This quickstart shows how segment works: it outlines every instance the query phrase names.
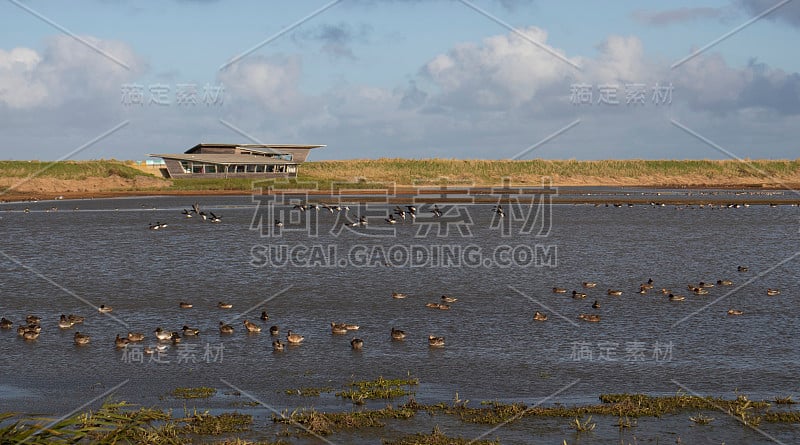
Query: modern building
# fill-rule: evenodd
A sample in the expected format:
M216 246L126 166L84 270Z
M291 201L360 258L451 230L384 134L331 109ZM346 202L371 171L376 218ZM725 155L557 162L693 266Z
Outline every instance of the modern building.
M257 178L296 177L299 164L305 161L311 149L325 147L325 145L265 144L215 144L201 143L180 154L152 154L148 156L163 158L165 165L162 171L167 178L194 178L198 177L213 178L251 177Z

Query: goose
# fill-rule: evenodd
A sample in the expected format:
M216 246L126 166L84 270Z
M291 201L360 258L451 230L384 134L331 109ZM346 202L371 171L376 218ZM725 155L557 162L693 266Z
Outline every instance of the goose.
M733 284L732 280L722 279L721 280L717 280L717 285L724 286L732 286Z
M274 325L270 327L269 331L271 335L275 336L279 334L279 327Z
M368 223L367 219L365 216L361 216L358 222L359 226L366 226Z
M582 283L582 286L585 288L594 288L598 285L597 284L596 282L590 282L586 281Z
M231 303L227 303L220 301L217 306L221 309L231 309L233 305Z
M199 329L189 327L185 325L182 328L183 334L184 332L184 337L191 336L196 336L200 334L200 333Z
M347 333L347 329L345 324L341 323L339 323L331 322L331 330L332 334L345 334Z
M74 324L79 324L84 322L84 317L73 314L69 314L66 319Z
M411 205L407 205L406 207L413 221L414 220L416 219L417 209L415 206Z
M400 206L396 206L394 210L394 214L398 215L402 220L405 220L406 218L406 211L401 208Z
M193 204L192 205L192 212L196 213L194 214L199 214L200 212L200 208L199 203L195 203Z
M587 295L584 293L580 293L575 290L573 290L572 293L572 298L578 299L582 299L586 297Z
M183 210L182 214L187 218L192 218L193 215L187 209L183 209Z
M294 210L300 210L301 212L305 212L307 209L307 205L303 204L295 204L293 207Z
M442 216L442 212L439 208L437 204L434 204L434 208L430 211L432 212L434 217L440 217Z
M622 291L618 290L616 290L608 289L607 292L608 295L614 296L618 296L622 295Z
M393 327L392 326L391 333L391 338L394 340L401 340L405 339L406 335L406 333L402 330L397 329Z
M126 338L120 337L117 333L115 340L115 347L118 348L125 348L131 342Z
M221 334L230 334L234 333L234 328L230 325L224 323L224 322L220 321L219 324L219 329Z
M76 331L74 335L74 343L77 345L84 345L89 344L90 340L90 336Z
M390 217L386 218L385 217L385 221L389 224L396 224L397 221L393 214L388 216Z
M325 203L321 203L320 206L325 209L329 211L329 213L333 213L334 212L334 208Z
M638 290L637 293L642 294L647 294L648 288L644 287L644 285L642 285L641 284L639 292Z
M392 292L391 297L397 299L403 299L407 297L407 295L403 293L396 292Z
M441 298L442 302L447 303L453 303L457 301L458 301L458 299L454 297L451 297L446 295L442 295Z
M600 315L594 314L580 314L578 318L588 322L599 322L600 320Z
M204 211L203 213L202 210L200 213L199 211L199 216L205 221L207 220L207 216Z
M359 338L354 338L350 341L351 347L352 349L357 350L361 350L363 346L363 340Z
M641 286L642 288L651 289L654 287L654 282L651 277L647 282L642 284Z
M140 333L128 332L127 337L127 339L131 342L140 342L144 340L146 336L142 333Z
M166 223L161 223L157 222L158 227L159 229L163 229L168 227L168 224Z
M548 317L547 316L547 315L538 311L536 311L534 315L533 319L537 321L546 321Z
M728 315L734 316L739 315L743 315L743 311L742 310L734 309L729 309L727 312Z
M159 340L165 341L170 339L172 335L172 332L164 330L160 327L159 327L154 331L155 337Z
M243 323L246 329L249 333L258 333L261 331L261 327L245 319Z
M685 297L680 295L669 294L668 297L669 301L684 301L685 299Z
M496 213L499 216L497 217L503 218L505 215L502 206L498 204L494 208L493 206L492 212Z
M181 301L180 303L179 301L179 307L183 309L188 309L193 307L193 304L186 302Z
M113 311L113 309L111 306L107 306L102 304L98 307L98 311L101 313L109 313Z
M218 223L221 222L221 217L220 217L216 215L212 212L210 212L210 216L211 216L210 222L214 223Z
M269 316L266 311L262 311L261 316L260 314L260 319L264 321L265 321L269 320Z
M592 305L592 308L595 309L599 309L601 307L599 301L597 300L596 299Z
M155 348L150 346L147 346L143 348L143 353L149 355L151 355L155 353L156 352Z
M148 230L159 230L160 228L160 223L158 222L155 224L149 224L148 228L150 229Z
M360 328L360 326L355 324L345 324L346 329L349 330L359 330Z
M780 290L778 289L767 288L767 295L770 296L780 295Z
M11 329L13 326L13 322L9 320L4 317L3 316L0 320L0 328L5 329Z
M553 293L566 293L567 291L567 289L558 287L553 287L552 289Z
M272 342L273 350L276 351L283 351L285 346L284 344L280 339L276 339L276 340Z
M70 322L64 314L62 314L59 321L58 326L61 329L68 329L72 327L74 323Z
M437 337L433 335L429 335L428 340L429 346L436 347L441 347L445 345L445 341L444 337Z
M299 334L294 333L290 329L287 333L287 339L288 343L293 344L300 344L303 340L304 342L304 338L303 336Z

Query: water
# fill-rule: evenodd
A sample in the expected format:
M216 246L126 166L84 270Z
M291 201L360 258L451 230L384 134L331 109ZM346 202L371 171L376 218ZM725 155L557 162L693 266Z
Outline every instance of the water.
M256 209L249 197L158 197L9 204L1 205L0 314L19 324L30 313L43 317L40 339L28 343L11 331L0 332L0 410L60 416L86 404L95 408L113 390L114 399L180 410L185 406L250 412L258 416L254 436L274 434L271 413L307 405L322 410L350 410L352 405L329 393L313 399L285 394L286 389L329 386L338 390L353 379L418 377L417 400L423 404L460 399L553 404L597 403L598 394L624 392L667 396L678 392L734 398L738 392L757 400L798 394L798 258L798 207L755 205L745 208L554 205L548 235L520 234L521 221L511 221L509 237L492 227L492 205L466 206L471 222L467 235L454 229L445 237L415 237L421 224L396 224L394 236L368 236L346 229L331 235L337 216L324 212L287 217L282 237L267 237L250 228ZM658 419L640 419L638 427L620 436L614 419L601 420L590 438L574 436L565 419L525 419L489 435L506 443L529 443L533 436L549 442L624 443L644 440L743 443L770 441L716 412L717 421L708 428L693 427L685 414ZM512 267L467 265L403 267L398 259L374 256L375 252L410 251L412 244L420 249L477 247L488 260L499 246L551 249L539 261L557 261L555 266ZM202 335L171 348L157 361L113 348L115 334L146 332L152 345L155 327L177 330L184 325L200 328ZM252 252L283 244L336 250L333 267L254 267ZM379 438L446 425L449 435L473 436L486 428L420 415L416 421L392 422L384 429L340 436L346 443L375 443ZM305 344L273 354L268 327L273 324L305 335ZM218 397L188 403L168 396L178 386L210 386L218 389ZM179 212L195 201L224 219L219 225L185 218ZM793 426L763 424L760 429L789 444L799 437ZM695 296L686 284L732 279L735 287L713 287L707 296ZM85 324L59 331L56 321L63 312L85 315ZM353 335L334 336L330 332L330 321L360 324ZM444 294L459 298L447 312L424 307ZM551 292L554 285L589 293L584 301ZM93 336L89 347L76 347L71 340L76 330ZM261 334L245 334L242 319L254 320L265 328ZM426 338L429 333L446 337L445 348L428 348ZM391 342L388 334L393 325L409 333L405 342ZM319 222L320 234L311 238L302 225L310 218ZM217 326L222 319L238 330L231 336L220 335ZM352 352L348 341L355 335L365 340L364 351ZM684 302L669 302L659 288L688 296ZM579 313L600 313L601 323L578 321ZM657 288L642 296L635 292L650 277ZM376 217L368 228L373 235L389 227ZM100 303L114 307L113 318L96 312ZM533 322L534 311L547 312L549 321ZM146 228L157 220L170 226L157 232ZM766 288L781 288L780 296L766 297ZM582 281L597 281L596 289L581 289ZM621 297L606 296L608 288L624 290ZM217 309L220 300L233 303L233 310ZM745 311L743 316L727 316L730 307ZM179 300L194 303L193 309L179 309ZM391 292L407 293L407 299L391 299ZM271 316L266 323L257 319L263 309ZM247 407L254 400L271 408ZM737 272L737 265L749 265L749 272ZM289 205L277 208L288 216ZM599 299L600 310L589 307Z

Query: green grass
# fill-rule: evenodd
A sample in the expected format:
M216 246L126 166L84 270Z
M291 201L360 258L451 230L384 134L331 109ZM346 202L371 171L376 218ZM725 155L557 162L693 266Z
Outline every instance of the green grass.
M374 380L364 381L357 381L350 384L348 389L336 393L335 395L350 400L357 403L361 403L366 400L375 399L389 399L411 394L409 387L418 385L419 381L415 378L401 379L386 379L380 377Z
M177 387L172 392L172 396L176 398L183 399L206 398L213 397L216 393L216 389L208 387Z
M113 176L118 176L128 179L132 179L138 176L152 176L147 173L115 160L97 160L95 161L62 161L58 162L38 161L0 161L0 177L24 178L34 175L38 178L68 179L79 180L94 177L103 178Z

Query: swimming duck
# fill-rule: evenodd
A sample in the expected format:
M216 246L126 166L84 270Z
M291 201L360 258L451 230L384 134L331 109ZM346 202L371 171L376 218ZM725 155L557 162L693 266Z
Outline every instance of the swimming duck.
M407 295L403 293L395 292L392 293L392 298L399 299L403 299L407 297Z
M261 316L260 314L260 319L264 321L269 320L269 315L265 312L267 311L262 311Z
M120 337L117 333L115 340L115 347L118 348L125 348L131 342L126 338Z
M778 289L767 288L767 295L770 296L780 295L780 290Z
M271 335L275 336L279 334L279 327L274 325L270 327L269 331Z
M128 332L127 337L130 342L140 342L144 340L146 336L142 333L140 333Z
M444 337L438 337L431 335L430 334L428 339L429 343L429 346L436 347L441 347L445 345L445 341Z
M586 297L587 295L584 293L576 292L578 291L574 290L572 292L572 298L578 299L582 299Z
M70 322L67 318L66 315L62 314L59 321L58 326L61 329L68 329L72 327L74 323Z
M249 333L258 333L261 331L261 327L254 323L247 320L246 321L245 319L243 323Z
M32 315L28 315L27 317L26 315L26 323L30 325L32 324L37 325L40 323L41 319L41 317L36 316Z
M84 321L84 317L73 314L69 314L68 316L67 314L67 320L75 324L83 323Z
M608 295L614 296L618 296L622 295L622 291L618 290L616 290L608 289L607 292Z
M547 315L538 311L536 311L533 317L534 320L539 321L546 321L548 317L547 316Z
M598 300L594 300L596 301L592 304L592 308L594 309L598 309L600 308L600 304Z
M671 293L671 290L664 288L662 288L661 291L662 294L667 295Z
M694 287L691 291L697 295L705 295L709 294L709 291L704 288L696 287Z
M186 302L181 301L180 303L179 301L179 306L180 308L185 309L193 308L193 304Z
M597 285L597 283L595 282L583 282L582 285L585 288L595 288Z
M450 309L450 305L442 303L439 303L437 306L438 309L443 310L448 310Z
M351 348L355 350L359 350L362 349L364 343L362 339L358 338L353 338L350 343L351 344Z
M746 272L750 269L746 266L738 266L737 269L738 272Z
M743 311L742 310L734 309L729 309L727 312L727 314L732 316L743 315Z
M446 295L442 295L441 298L442 302L447 303L453 303L457 301L458 299L454 297L451 297Z
M649 278L647 282L640 285L640 288L643 289L652 289L654 286L652 278Z
M636 292L638 293L641 294L647 294L648 288L642 286L644 286L643 284L641 287L640 285L640 290Z
M36 330L25 330L22 336L26 340L36 340L40 334L41 333L34 331Z
M231 303L227 303L220 301L217 306L221 309L230 309L232 308L232 304Z
M345 324L343 323L339 323L331 322L331 330L332 334L345 334L347 333L347 329Z
M293 344L300 344L303 340L304 342L304 338L302 335L294 333L290 330L287 333L287 339L288 343Z
M177 344L181 342L182 340L181 336L176 332L173 332L170 338L173 344Z
M98 311L101 313L109 313L113 311L113 309L112 307L101 304L98 308Z
M600 320L600 315L594 314L580 314L578 318L588 322L599 322Z
M437 308L439 307L439 303L438 303L428 302L430 303L426 303L426 307L431 308Z
M554 287L552 289L553 293L566 293L567 291L568 290L564 288Z
M9 320L4 317L3 316L0 320L0 328L5 329L11 329L13 326L13 322Z
M31 331L36 333L40 333L42 329L40 325L38 324L30 324L23 328L27 331Z
M714 287L714 284L710 283L707 283L700 281L698 287L703 288L709 288Z
M90 336L76 331L74 335L74 343L77 345L85 345L89 343L90 341Z
M684 301L685 299L685 297L680 295L669 294L668 297L670 301Z
M172 332L164 330L160 327L159 327L154 331L154 335L155 334L157 339L160 340L165 341L170 339L172 335Z
M360 326L355 324L345 324L345 327L348 331L353 330L359 330L360 328Z
M394 340L401 340L405 339L406 335L407 334L403 331L392 327L391 332L391 338Z
M273 350L276 351L283 351L285 346L283 342L282 343L280 339L276 339L276 340L272 342Z
M149 355L151 355L155 353L156 352L155 348L150 346L147 346L143 348L143 353Z
M185 325L182 328L183 334L184 332L184 337L189 336L196 336L200 334L200 333L199 329L189 327Z
M723 280L717 280L717 285L724 286L732 286L733 284L734 283L730 280L725 279Z
M224 323L224 322L220 321L219 324L219 329L221 334L230 334L234 333L234 328L230 325Z

